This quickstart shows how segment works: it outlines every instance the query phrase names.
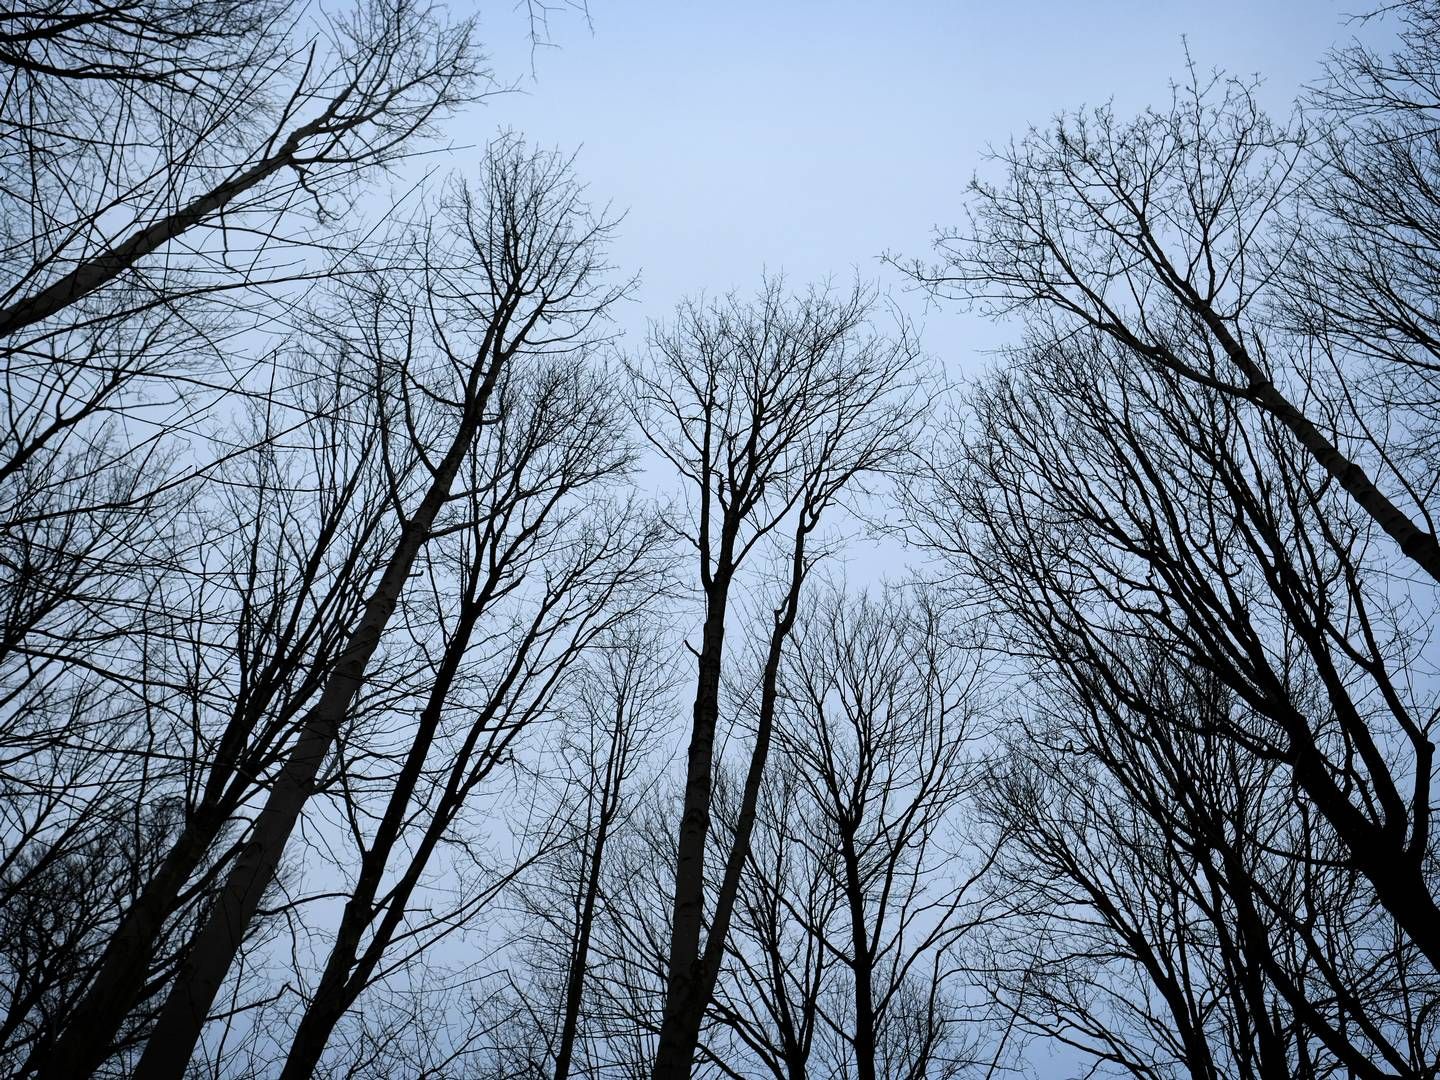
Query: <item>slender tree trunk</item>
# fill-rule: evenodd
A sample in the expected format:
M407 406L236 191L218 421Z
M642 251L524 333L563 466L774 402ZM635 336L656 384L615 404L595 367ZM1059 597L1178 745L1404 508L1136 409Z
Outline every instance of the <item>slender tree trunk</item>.
M595 911L597 905L604 851L618 796L619 773L613 779L614 788L607 786L593 849L590 856L574 950L567 979L561 1035L555 1063L554 1080L568 1080L577 1035ZM615 750L612 743L612 759Z
M654 1080L689 1080L698 1039L701 972L700 940L703 923L704 855L709 828L715 730L718 724L719 696L729 579L718 575L707 599L707 615L702 634L682 816L678 840L675 888L665 1004L653 1072Z
M406 911L409 897L448 822L448 817L439 823L433 822L401 880L391 892L385 915L363 954L359 955L360 934L374 913L374 907L356 909L360 914L348 925L342 925L319 986L297 1029L281 1075L281 1080L306 1080L313 1075L335 1027L365 988Z
M1165 1001L1184 1052L1184 1064L1193 1080L1220 1080L1209 1044L1191 1009L1192 1003L1176 979L1169 958L1158 953L1154 944L1133 927L1111 900L1093 882L1083 885L1093 904L1126 941L1134 958L1146 972L1152 983Z
M859 861L854 842L854 828L850 827L842 836L842 859L847 902L851 926L853 983L856 1021L852 1042L855 1051L858 1080L875 1080L876 1039L873 988L873 963L865 914L865 901L860 878Z
M1309 994L1295 986L1284 966L1277 961L1270 946L1270 935L1254 904L1248 871L1241 863L1238 853L1229 842L1215 848L1225 863L1230 897L1234 905L1235 930L1241 939L1239 948L1248 954L1246 967L1256 973L1240 988L1252 1003L1252 1012L1259 1010L1255 1024L1261 1076L1266 1080L1282 1080L1291 1074L1280 1039L1264 1015L1266 1006L1259 976L1261 972L1267 975L1283 1000L1287 1001L1320 1041L1346 1065L1350 1075L1358 1080L1377 1080L1386 1075L1384 1069L1360 1052L1335 1029L1329 1018L1316 1010ZM1384 1041L1383 1036L1376 1041L1377 1048Z
M243 746L274 701L281 677L282 661L278 657L269 662L258 684L269 688L249 695L242 710L230 720L216 751L200 801L154 875L149 878L106 945L91 985L50 1052L34 1051L29 1065L43 1077L66 1077L94 1070L107 1054L123 1021L136 1004L157 941L178 900L179 895L227 823L242 789L225 790L243 768L240 759ZM323 664L302 680L303 690L273 718L278 727L290 723L316 689ZM336 518L326 524L307 564L305 580L311 582L336 528Z
M362 866L362 878L346 907L321 983L296 1032L281 1080L304 1080L312 1075L336 1024L369 983L409 909L409 901L436 849L440 846L470 787L485 775L469 768L479 739L493 721L520 668L513 666L473 724L451 767L448 782L402 876L388 891L383 916L362 953L359 947L362 934L378 911L374 903L381 876L387 865L444 708L449 685L463 658L476 621L486 609L497 579L492 577L467 615L467 624L457 631L422 718L423 739L412 744L412 752L392 794L380 831Z
M341 921L320 982L296 1030L282 1074L282 1080L312 1075L334 1029L353 996L348 993L350 977L364 930L375 914L374 903L382 877L406 817L407 810L434 741L450 689L494 583L488 580L485 589L468 601L442 659L405 762L388 799L386 809L371 845L364 853L358 880L343 910Z
M364 854L358 881L344 908L337 933L318 986L297 1028L282 1074L282 1079L311 1076L336 1025L347 1007L346 989L363 932L373 916L375 896L426 758L443 705L444 697L458 664L458 655L453 663L447 656L419 725L416 738L391 795L373 843Z
M713 995L744 863L748 857L763 773L769 750L774 717L781 649L795 621L800 590L804 577L804 539L809 530L803 511L793 555L790 585L772 631L762 681L756 736L741 803L734 840L728 857L703 953L697 956L682 996L672 1005L669 993L653 1075L654 1080L689 1080L705 1011ZM718 664L714 694L718 712ZM700 927L694 927L697 952ZM703 865L699 885L703 889Z
M335 1026L369 983L409 908L408 903L434 852L444 837L458 805L457 794L461 783L459 773L452 771L451 784L442 800L442 808L428 826L403 875L388 893L384 914L363 952L358 954L358 937L347 942L352 962L328 965L326 974L332 980L323 997L317 991L317 999L301 1022L309 1027L303 1036L298 1032L282 1076L286 1080L309 1080Z

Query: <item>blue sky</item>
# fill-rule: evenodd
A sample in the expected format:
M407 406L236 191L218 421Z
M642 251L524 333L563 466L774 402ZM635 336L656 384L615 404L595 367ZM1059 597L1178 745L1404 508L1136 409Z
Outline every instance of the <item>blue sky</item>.
M512 127L541 145L580 150L578 169L595 197L627 212L615 253L619 266L644 276L638 298L620 317L632 335L688 293L754 288L764 270L783 271L796 283L859 270L900 292L904 284L877 261L882 250L923 255L932 225L957 220L965 183L983 164L984 149L1073 106L1113 101L1123 114L1166 99L1170 81L1183 73L1185 42L1199 66L1265 76L1264 103L1286 113L1298 87L1315 78L1326 47L1355 33L1345 17L1360 7L1354 0L1213 0L1207 3L930 0L685 4L643 0L590 0L590 27L574 12L558 12L550 28L558 47L537 52L532 79L522 12L507 5L481 8L481 27L499 75L519 81L523 93L493 99L448 126L456 143L482 143L500 127ZM929 311L912 296L903 305L924 321L924 344L954 375L974 371L1005 332L959 313Z

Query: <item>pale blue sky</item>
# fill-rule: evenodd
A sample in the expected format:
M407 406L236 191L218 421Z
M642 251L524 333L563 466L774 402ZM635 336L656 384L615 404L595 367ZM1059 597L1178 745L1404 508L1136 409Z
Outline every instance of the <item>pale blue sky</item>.
M1168 100L1171 81L1184 75L1186 42L1199 68L1263 75L1262 103L1287 115L1299 88L1317 77L1325 50L1361 30L1374 42L1391 28L1349 24L1346 17L1373 0L1152 0L1000 0L941 0L664 3L659 0L589 0L590 23L572 10L558 10L550 27L556 47L536 51L532 77L524 6L454 0L457 12L475 9L499 79L519 84L520 93L493 98L446 126L455 167L467 168L467 150L509 126L539 145L579 152L576 169L594 198L626 213L613 254L619 271L642 275L635 301L616 312L626 348L640 348L647 320L667 318L682 296L757 288L764 271L783 271L796 287L832 275L844 282L856 271L886 287L920 328L923 347L954 379L983 371L988 353L1017 332L951 308L936 310L879 261L882 251L925 256L934 224L958 222L965 184L984 164L984 149L1046 122L1059 110L1112 101L1123 115ZM882 543L845 562L855 582L902 574L908 562L898 547Z
M532 80L521 12L508 6L481 8L482 30L499 74L522 80L523 94L497 98L449 127L455 141L482 143L499 127L511 126L539 144L581 150L577 167L596 198L628 211L615 253L621 267L644 275L638 302L621 315L627 330L642 331L645 318L665 315L684 293L755 287L763 269L785 270L795 283L857 269L900 290L901 282L876 261L884 249L923 255L932 224L956 220L964 184L982 163L983 150L1064 108L1113 100L1124 113L1165 99L1170 80L1183 72L1185 39L1200 67L1264 74L1266 106L1286 113L1298 87L1315 77L1325 48L1355 32L1344 22L1365 0L1214 0L1204 3L1122 0L1076 3L1041 0L863 3L853 0L685 4L643 0L590 0L592 31L573 13L559 13L551 27L559 48L539 51ZM924 318L924 345L954 373L972 371L1003 332L954 313L926 313L912 297L904 306Z

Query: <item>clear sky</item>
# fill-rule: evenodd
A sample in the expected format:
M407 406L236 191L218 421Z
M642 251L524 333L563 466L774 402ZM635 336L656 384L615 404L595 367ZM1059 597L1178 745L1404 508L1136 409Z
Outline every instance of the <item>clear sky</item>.
M754 288L764 270L784 270L794 283L859 270L900 292L904 284L877 261L882 250L923 255L932 225L956 220L965 182L983 165L984 148L1045 121L1060 109L1112 100L1123 114L1165 100L1170 81L1183 73L1186 41L1198 66L1265 76L1264 101L1274 111L1287 113L1298 87L1315 78L1324 50L1357 30L1345 20L1368 0L1150 0L951 0L664 3L659 0L589 0L590 26L572 11L554 16L550 34L560 47L537 52L532 79L521 8L480 5L482 31L499 75L519 82L523 93L493 99L450 125L455 143L482 143L500 127L510 126L541 145L580 150L578 170L597 198L627 212L615 253L620 267L644 276L638 302L621 315L627 330L642 332L645 319L665 315L685 293ZM974 371L1004 332L953 312L930 312L912 297L903 304L924 321L924 345L955 374Z

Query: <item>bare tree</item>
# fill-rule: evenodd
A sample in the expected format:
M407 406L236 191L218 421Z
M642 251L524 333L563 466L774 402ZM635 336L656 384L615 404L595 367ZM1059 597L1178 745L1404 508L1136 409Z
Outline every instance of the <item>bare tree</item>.
M1433 992L1432 980L1411 978L1416 968L1353 870L1344 866L1319 820L1298 801L1279 764L1254 756L1230 740L1214 713L1236 709L1235 701L1211 676L1180 670L1146 645L1132 657L1151 687L1150 699L1138 708L1097 684L1049 685L1045 705L1020 731L986 801L1013 837L996 884L1021 902L994 971L998 991L1021 1024L1137 1074L1165 1075L1177 1066L1194 1076L1428 1075L1434 1070L1434 1034L1423 1003Z
M1358 47L1334 53L1326 82L1309 97L1313 126L1286 128L1263 117L1248 83L1194 73L1168 106L1123 123L1108 109L1068 116L1001 153L1002 181L975 184L969 228L941 230L939 265L909 269L929 289L1024 315L1025 339L1004 372L972 394L960 450L918 508L924 537L956 556L1028 665L1060 675L1083 705L1101 708L1111 732L1157 712L1145 651L1168 655L1193 685L1213 679L1235 703L1204 715L1242 751L1229 765L1217 752L1142 740L1147 750L1238 774L1196 791L1183 769L1152 770L1116 807L1099 779L1076 805L1103 818L1111 840L1162 852L1131 863L1118 889L1152 913L1134 916L1126 947L1153 988L1166 949L1222 959L1249 999L1225 998L1224 1015L1247 1034L1204 1032L1197 998L1165 990L1167 1020L1192 1033L1175 1055L1205 1073L1199 1043L1231 1044L1210 1068L1282 1075L1287 1069L1426 1072L1434 1052L1427 1008L1408 1014L1389 989L1429 985L1440 960L1433 820L1434 700L1413 676L1433 620L1433 582L1394 577L1440 576L1434 507L1433 355L1427 340L1434 206L1433 57L1437 11L1428 3L1401 3L1401 47L1388 59ZM1221 898L1147 891L1144 873L1165 881L1199 878ZM1105 867L1072 857L1062 876L1103 892ZM1060 822L1044 858L1057 861L1065 844L1100 850ZM1187 936L1197 911L1221 952ZM1267 795L1263 812L1242 804L1289 781L1291 798ZM1335 963L1349 948L1364 949L1375 965ZM1088 1045L1103 1044L1103 1019L1091 1018ZM1127 770L1095 749L1109 778Z
M828 858L833 853L810 839L824 834L824 827L785 756L782 736L776 761L772 762L762 787L749 859L740 881L730 939L711 1007L715 1026L729 1031L728 1044L712 1034L713 1050L705 1056L736 1061L751 1057L776 1080L799 1080L811 1074L812 1060L829 1035L823 1013L826 995L834 992L835 970L840 962L827 937L844 903ZM734 830L737 807L732 785L719 784L715 808L721 841Z
M208 412L238 392L265 392L268 351L234 348L288 322L284 282L327 275L358 237L346 236L336 208L370 170L395 162L438 119L479 91L482 73L468 23L451 24L407 0L363 4L330 20L298 3L162 2L64 9L29 4L7 15L3 31L6 89L0 114L8 148L0 157L6 202L0 241L7 256L0 286L0 346L10 407L0 449L0 520L8 531L67 515L110 514L130 504L143 505L237 448L195 446Z
M1309 360L1321 382L1343 381L1350 400L1331 404L1331 427L1345 425L1381 456L1383 472L1402 485L1406 499L1421 510L1432 533L1437 463L1437 313L1434 305L1440 201L1433 181L1440 156L1434 112L1440 97L1434 66L1440 46L1440 9L1427 0L1407 0L1375 11L1398 24L1398 45L1389 56L1355 45L1335 51L1327 62L1326 77L1308 96L1308 118L1316 129L1291 244L1273 267L1283 287L1276 305L1278 322L1314 345Z
M232 817L253 795L292 737L295 725L331 664L373 569L369 548L386 533L382 480L367 442L374 414L352 406L345 383L297 356L293 373L306 376L295 401L276 398L240 426L239 438L269 451L239 457L214 474L215 484L205 500L188 502L193 519L162 535L173 539L172 557L145 576L150 592L134 602L139 617L118 636L124 647L99 648L82 637L75 643L90 650L81 663L62 656L45 705L32 691L15 701L18 717L43 715L67 700L83 711L49 736L56 750L43 768L11 769L13 782L25 784L37 799L11 801L11 857L36 844L63 851L70 837L125 831L135 845L159 842L141 809L167 805L165 845L128 891L116 894L115 924L93 968L95 977L60 1043L73 1039L98 1060L109 1052L105 1023L119 1026L130 1006L156 991L154 943L192 918L233 849ZM316 412L302 436L280 446L269 435L293 407ZM16 732L32 748L41 731ZM100 708L84 707L101 690L106 695ZM30 1066L43 1067L54 1055L42 1054ZM97 1006L107 1019L89 1026ZM33 748L15 762L33 761ZM18 656L33 651L21 641Z
M985 868L984 845L963 836L962 817L975 774L983 657L942 619L932 594L892 588L877 598L824 594L801 617L781 671L772 809L782 817L766 822L775 867L807 866L807 874L778 874L753 857L743 887L758 898L730 949L735 959L722 974L722 1017L759 1032L774 1027L785 1070L771 1066L777 1077L805 1076L808 1067L837 1075L916 1077L950 1075L968 1056L956 1013L960 939L984 917L976 881ZM781 975L787 943L790 953L809 958ZM750 999L763 1003L761 1014L750 1020L740 1009ZM754 1034L741 1036L751 1046L763 1042Z
M1276 420L1332 482L1343 488L1423 572L1440 581L1440 543L1428 503L1434 479L1409 469L1403 456L1390 453L1390 433L1351 406L1343 389L1320 385L1328 350L1332 371L1345 384L1345 358L1331 351L1359 337L1362 351L1385 354L1386 327L1370 338L1359 318L1319 336L1292 332L1293 319L1274 314L1292 305L1287 265L1307 234L1341 228L1326 251L1383 243L1379 229L1355 221L1319 219L1301 209L1302 191L1328 179L1312 180L1305 134L1271 122L1259 109L1250 86L1234 80L1203 80L1192 70L1189 84L1177 90L1171 106L1123 123L1107 108L1063 117L1052 131L1036 131L997 156L1007 175L997 184L974 182L970 227L939 231L937 265L910 264L907 271L937 295L982 301L996 311L1019 310L1055 338L1083 327L1103 334L1156 368L1253 407ZM1364 276L1342 274L1311 292L1354 295ZM1365 111L1364 90L1352 97L1342 88L1337 93ZM1388 257L1404 261L1410 245L1394 244ZM1421 24L1428 4L1404 5ZM1330 203L1347 203L1355 196L1352 183ZM1372 201L1389 202L1384 186L1371 188ZM1329 317L1312 302L1310 326ZM1424 139L1414 152L1434 153ZM1401 178L1403 161L1386 175Z
M1085 917L1066 914L1067 904L1088 906L1136 965L1105 990L1144 1021L1149 1007L1123 991L1140 973L1164 1003L1173 1056L1204 1075L1252 1067L1269 1076L1314 1060L1313 1042L1347 1069L1378 1057L1408 1076L1434 1055L1428 1012L1395 1005L1392 989L1433 984L1424 909L1435 897L1428 747L1435 714L1425 691L1403 681L1415 655L1408 613L1375 588L1374 521L1346 504L1277 421L1250 412L1224 391L1201 390L1099 334L1056 342L1038 336L1033 345L972 395L969 431L921 510L922 532L972 574L970 599L990 608L1011 651L1043 686L1060 685L1046 711L1086 710L1094 726L1026 730L1021 783L1003 788L997 820L1010 825L1036 881L1059 880L1057 926L1082 931L1074 956L1086 967ZM1008 992L1029 1002L1050 1001L1074 989L1067 959L1037 972L1022 969ZM1137 1062L1103 1009L1086 1016L1078 1040L1101 1056ZM1226 1065L1206 1019L1219 1014L1247 1028ZM1245 988L1246 970L1259 989L1217 1014L1207 995ZM1084 1001L1067 998L1063 1026L1072 1031ZM1166 726L1186 724L1195 741L1166 737ZM1357 947L1367 958L1356 965L1338 959Z
M387 792L372 838L362 841L358 875L323 973L300 1022L283 1075L310 1076L337 1020L373 979L394 967L386 947L403 942L403 955L415 956L472 918L518 868L503 870L471 899L426 902L421 923L407 926L407 908L441 845L462 846L460 814L482 784L511 760L526 729L550 710L555 693L578 660L615 620L630 616L650 598L657 568L654 531L627 508L585 507L588 490L622 479L629 457L622 407L604 386L567 363L540 376L533 387L501 383L499 414L476 448L467 507L456 533L460 604L450 619L442 596L439 619L446 637L400 770L389 784L373 775L365 782ZM357 834L370 811L363 805L345 806ZM426 560L447 559L443 539L426 552ZM399 856L394 882L382 888L389 860ZM431 570L437 583L450 575Z
M499 1054L502 1075L556 1078L589 1074L602 1057L597 1030L597 981L609 977L597 942L610 911L615 846L634 826L634 816L660 776L652 760L664 744L673 676L669 643L661 631L638 622L618 627L594 648L590 660L558 705L562 729L553 776L546 783L557 788L538 815L559 822L560 843L525 876L519 891L524 918L519 931L527 943L519 953L527 962L523 978L515 975L518 1016Z
M860 483L892 466L905 449L905 431L916 415L912 402L914 348L905 335L891 342L868 329L874 298L859 285L843 295L817 291L789 300L780 282L771 282L751 304L732 297L718 303L682 305L674 327L654 332L647 362L632 369L647 437L686 483L693 521L684 534L699 556L698 579L705 607L678 842L665 1008L653 1070L657 1078L688 1077L724 949L770 746L781 652L796 619L803 583L818 555L812 538L823 515ZM760 676L754 740L730 850L726 855L703 947L705 870L727 616L740 570L763 546L771 545L781 566Z
M164 266L153 279L146 261L192 230L236 228L238 241L229 255L245 267L270 239L261 226L259 251L242 240L249 229L286 206L299 194L320 201L352 182L358 170L395 160L415 134L469 96L480 71L468 23L447 26L426 9L401 0L362 5L297 41L287 32L306 12L283 4L241 5L217 0L170 4L161 1L61 15L39 5L7 16L5 59L11 63L3 123L17 142L5 158L18 182L6 188L36 218L23 234L8 237L11 257L0 313L0 331L23 349L33 349L50 335L95 320L137 315L175 295ZM43 324L109 286L113 286L109 309L80 311L53 329ZM135 143L97 144L93 132L128 125L137 131ZM255 276L242 270L220 284L220 288L251 287Z
M593 326L622 290L604 284L601 254L609 225L590 216L563 158L531 152L516 140L504 139L492 146L477 189L461 187L454 196L450 223L460 248L458 269L437 258L427 262L433 272L422 277L424 303L392 310L385 292L371 296L372 325L382 328L371 362L383 368L395 361L395 436L403 440L400 455L418 461L418 482L390 493L402 518L396 539L360 617L348 630L346 644L268 792L247 843L235 861L161 1013L140 1066L156 1075L181 1075L236 950L327 756L332 750L423 548L447 529L452 506L466 498L477 439L502 418L504 401L497 394L511 365L545 354L574 352L593 339ZM421 402L435 405L434 413L417 409Z
M591 941L594 992L586 1018L590 1070L598 1075L643 1080L650 1074L663 1008L669 940L668 910L673 898L674 841L671 814L680 792L669 776L665 776L635 804L624 828L617 830L609 844L610 852L602 869L601 909Z
M945 625L933 597L916 590L894 591L876 600L829 597L808 614L786 668L781 745L826 831L809 839L823 852L845 906L845 934L825 942L849 970L853 1000L852 1026L845 1033L859 1078L942 1076L958 1044L944 974L955 961L954 945L982 916L973 886L986 864L983 845L963 842L958 821L973 778L975 745L982 738L980 690L984 667L977 650L966 649L957 627ZM919 1022L920 1039L896 1036L900 1028ZM916 1003L908 992L919 986L920 1013L904 1016ZM967 867L962 849L980 857Z
M334 212L368 170L396 161L439 118L483 89L483 70L469 29L409 3L363 5L331 19L295 3L161 2L118 5L20 5L0 18L3 209L0 237L6 256L0 297L7 418L0 439L0 543L4 556L5 641L1 649L13 800L4 851L25 882L56 859L72 865L118 828L137 861L101 923L114 933L92 941L56 1046L32 1044L30 1065L70 1073L107 1055L127 1012L173 970L174 950L151 947L190 922L227 854L231 815L255 790L337 645L332 630L368 566L335 550L366 535L354 502L365 497L365 469L343 437L321 448L315 468L335 481L309 506L278 487L295 479L306 439L334 440L324 411L347 407L348 394L327 397L323 374L291 371L271 347L250 348L255 326L288 319L291 303L276 286L328 274L356 238L345 236ZM317 543L293 562L284 555L286 525ZM297 416L318 415L314 429L297 437ZM289 374L318 385L284 386Z

